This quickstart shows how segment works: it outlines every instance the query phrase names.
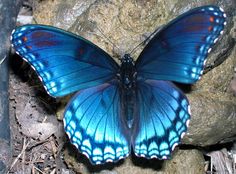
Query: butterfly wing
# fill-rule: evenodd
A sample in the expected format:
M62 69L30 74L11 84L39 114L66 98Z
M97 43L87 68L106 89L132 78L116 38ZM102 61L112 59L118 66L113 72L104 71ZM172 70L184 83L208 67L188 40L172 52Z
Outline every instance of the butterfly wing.
M138 82L137 97L139 112L137 122L134 123L134 129L132 141L132 145L136 156L139 156L149 158L154 158L165 159L170 157L171 151L179 144L180 140L186 132L190 117L189 104L187 99L183 93L176 87L170 82L157 80L147 80L143 82Z
M13 31L11 41L13 46L18 54L24 58L35 70L39 76L49 94L54 97L63 96L81 89L101 84L110 80L114 77L118 69L118 66L114 60L106 53L101 49L84 38L54 27L41 25L24 25L26 26L19 27Z
M130 151L129 138L129 132L124 126L125 124L121 116L120 103L120 96L117 85L107 83L87 89L82 90L77 93L69 103L65 111L64 118L64 124L65 130L69 137L72 143L84 154L89 158L92 164L101 164L107 162L111 162L116 161L129 155Z
M149 79L164 80L175 81L183 83L195 83L201 76L207 55L210 52L213 45L218 39L218 38L223 31L224 25L226 25L226 16L221 8L214 6L203 6L191 10L181 15L172 21L154 36L141 53L136 63L136 66L139 78L144 79Z

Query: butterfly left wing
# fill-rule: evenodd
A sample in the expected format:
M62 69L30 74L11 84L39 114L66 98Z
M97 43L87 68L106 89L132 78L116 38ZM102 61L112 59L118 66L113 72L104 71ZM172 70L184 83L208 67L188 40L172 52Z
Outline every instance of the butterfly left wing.
M37 73L45 88L50 95L56 97L63 96L76 91L101 84L113 79L118 71L119 66L106 52L89 41L81 37L60 29L51 26L39 25L26 25L17 28L13 31L11 39L12 45L18 54L24 58L32 67Z
M187 99L183 93L176 87L170 82L165 81L153 80L148 80L144 81L139 81L137 85L137 98L139 113L134 124L132 141L132 145L136 156L139 156L149 158L153 158L166 159L170 157L171 151L173 151L176 145L180 144L180 140L186 132L190 117L189 103Z
M214 6L203 6L191 10L179 16L164 27L154 36L141 53L136 63L137 75L139 79L148 79L163 80L176 81L176 82L192 84L198 80L202 74L206 58L212 47L222 33L225 25L226 25L226 15L221 8Z
M71 100L67 106L65 110L64 117L64 126L65 130L71 141L79 150L89 158L92 164L102 164L106 162L114 162L125 157L129 155L130 151L129 132L124 125L126 125L121 115L120 104L120 96L117 85L108 83L106 83L101 85L79 91Z

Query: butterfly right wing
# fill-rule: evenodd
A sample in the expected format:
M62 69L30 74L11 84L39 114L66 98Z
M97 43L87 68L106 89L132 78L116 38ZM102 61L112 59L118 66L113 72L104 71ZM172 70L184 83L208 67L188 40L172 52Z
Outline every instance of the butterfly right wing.
M154 158L165 159L170 158L171 153L174 149L180 142L181 139L187 130L190 118L190 114L189 103L185 95L173 84L171 82L158 80L147 80L143 81L139 81L137 85L137 99L138 113L134 122L132 137L132 145L136 156L144 157L149 159Z
M161 29L150 41L146 46L138 58L136 63L137 75L139 79L145 79L166 80L190 84L194 83L201 77L208 53L210 52L213 46L217 41L220 35L221 35L226 24L226 15L222 9L216 6L209 5L195 8L179 16Z
M104 83L114 78L118 70L118 65L106 52L87 40L81 37L60 29L54 27L42 25L26 25L17 28L13 31L11 39L12 45L16 51L16 53L23 57L32 67L36 71L44 85L45 88L50 95L54 97L63 96L76 91Z
M106 83L101 85L87 89L81 90L74 96L68 104L64 114L64 127L67 134L73 144L85 155L89 158L92 164L102 164L108 162L114 162L125 157L129 155L130 151L130 145L129 141L130 137L128 129L125 127L126 123L125 123L121 114L121 109L120 96L117 84Z

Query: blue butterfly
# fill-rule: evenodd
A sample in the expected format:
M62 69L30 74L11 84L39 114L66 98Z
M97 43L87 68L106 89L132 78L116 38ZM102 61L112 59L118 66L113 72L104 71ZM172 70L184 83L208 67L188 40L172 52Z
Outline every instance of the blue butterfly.
M117 161L129 155L132 148L135 154L140 157L166 159L170 158L171 153L184 135L187 130L190 118L190 110L189 103L186 97L171 81L189 84L193 84L201 77L206 58L212 47L222 33L226 22L226 15L221 8L214 6L203 6L191 10L181 15L162 28L150 41L141 53L135 63L129 54L124 55L119 65L104 51L89 41L81 37L54 27L42 25L27 25L19 27L12 32L11 42L17 53L27 61L37 73L49 95L59 97L72 93L77 92L67 105L64 114L64 128L70 140L82 153L88 157L92 164L100 164Z

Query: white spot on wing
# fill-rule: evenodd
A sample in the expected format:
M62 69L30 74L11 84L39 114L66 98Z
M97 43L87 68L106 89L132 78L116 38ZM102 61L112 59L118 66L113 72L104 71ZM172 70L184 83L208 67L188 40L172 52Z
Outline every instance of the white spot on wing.
M69 131L66 131L68 138L71 139L71 135ZM69 127L68 128L69 130Z
M163 156L162 159L167 159L167 156Z
M191 116L191 109L189 104L188 107L188 112Z
M187 120L186 122L186 126L189 127L190 120Z
M156 155L152 155L151 158L152 159L157 158L157 156Z
M76 148L78 149L79 148L77 143L73 143Z
M82 152L82 154L84 154L89 160L89 156L86 152Z
M66 121L64 117L63 119L63 123L64 129L66 126Z
M212 7L207 8L211 11L213 11L215 9Z
M25 31L27 28L28 27L23 27L22 26L21 31Z
M96 161L95 163L98 165L99 164L101 164L101 161Z
M43 82L43 78L42 80L41 76L38 76L41 82Z
M175 148L178 144L179 143L174 143L174 145L172 146L172 150L173 152Z
M111 159L107 159L106 162L113 162L113 160Z
M217 37L214 41L214 45L218 40L218 38Z
M33 66L31 66L34 71L36 71L35 67Z
M224 9L220 7L219 8L221 12L224 12Z
M208 51L208 53L210 53L212 49L213 48L209 48Z
M15 32L15 29L13 29L11 33L12 36Z
M181 140L185 135L186 133L184 131L181 135Z
M124 158L124 156L119 156L118 158L119 160Z

